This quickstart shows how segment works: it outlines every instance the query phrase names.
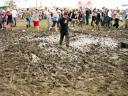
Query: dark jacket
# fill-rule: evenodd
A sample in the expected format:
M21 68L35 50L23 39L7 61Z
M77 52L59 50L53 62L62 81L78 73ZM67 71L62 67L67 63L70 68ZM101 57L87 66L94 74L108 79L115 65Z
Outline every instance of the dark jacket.
M67 17L68 18L61 17L58 22L60 26L60 32L68 32L68 26L69 18Z

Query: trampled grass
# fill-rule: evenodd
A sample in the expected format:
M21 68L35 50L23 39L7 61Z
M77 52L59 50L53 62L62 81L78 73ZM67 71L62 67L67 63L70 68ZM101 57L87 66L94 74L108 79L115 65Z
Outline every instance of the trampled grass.
M18 30L16 29L21 30L26 30L26 24L25 20L17 20L17 26L12 28L14 29L12 30ZM40 23L40 31L46 31L48 27L47 25L48 25L46 20L41 20ZM34 27L33 22L31 22L31 26L32 27L28 28L28 30L33 32L34 31Z

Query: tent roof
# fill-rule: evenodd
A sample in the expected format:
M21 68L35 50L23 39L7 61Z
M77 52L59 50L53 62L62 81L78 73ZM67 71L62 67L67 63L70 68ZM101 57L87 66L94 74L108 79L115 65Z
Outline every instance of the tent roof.
M0 6L0 9L4 9L8 7L9 6Z

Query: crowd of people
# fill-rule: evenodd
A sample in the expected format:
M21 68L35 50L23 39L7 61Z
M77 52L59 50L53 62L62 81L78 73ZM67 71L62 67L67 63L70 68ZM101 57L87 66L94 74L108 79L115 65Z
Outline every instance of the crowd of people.
M47 19L48 27L49 30L54 27L56 31L58 30L58 26L57 26L59 19L64 13L65 11L67 12L70 24L70 25L74 27L77 26L83 27L84 23L86 25L91 25L93 29L94 27L99 30L101 28L99 27L109 28L116 27L114 28L119 28L119 23L121 20L124 24L125 28L128 28L128 10L121 11L117 9L116 10L110 9L108 9L104 7L102 9L98 9L94 8L95 9L83 8L85 9L81 8L77 9L55 8L50 9L46 8L38 10L36 9L30 9L28 8L24 10L20 9L16 9L16 7L5 10L0 10L0 29L12 28L12 26L15 27L17 26L17 19L24 19L26 23L26 28L27 28L31 27L31 23L32 21L34 26L36 30L37 31L41 30L39 28L40 24L39 24L42 19Z
M18 20L19 20L22 15L24 15L24 18L26 22L26 28L32 27L31 26L31 22L32 20L37 30L39 30L39 14L37 9L32 11L28 10L30 9L28 7L27 10L24 10L24 14L21 13L21 11L16 9L17 8L11 8L13 9L1 10L0 11L0 29L2 30L7 29L11 29L12 31L12 27L17 27Z
M41 20L46 19L48 27L48 30L51 30L53 27L56 31L60 30L60 45L62 45L63 39L65 35L66 41L66 45L68 48L69 44L69 38L68 31L69 27L77 28L75 26L83 28L84 27L83 25L89 26L87 25L89 25L96 29L96 30L100 30L101 27L106 29L107 28L109 29L114 28L118 29L120 25L120 21L125 24L124 25L125 29L128 29L128 10L125 10L121 11L117 9L116 10L110 9L108 9L104 7L101 9L97 9L95 8L91 10L92 9L86 8L73 9L61 8L56 8L48 9L47 7L43 9L37 10L39 9L30 9L28 8L24 10L22 9L17 9L15 8L16 7L5 10L0 10L0 28L1 30L10 29L12 30L12 27L17 27L18 20L24 20L26 23L26 29L30 28L32 25L31 23L33 22L33 26L34 26L36 32L40 32L40 26Z

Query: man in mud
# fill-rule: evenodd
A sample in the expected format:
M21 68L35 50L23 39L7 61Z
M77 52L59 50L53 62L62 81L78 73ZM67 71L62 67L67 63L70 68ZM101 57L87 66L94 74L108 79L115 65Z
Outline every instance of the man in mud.
M59 43L61 47L64 37L65 37L66 41L66 46L69 47L69 39L68 26L69 19L68 14L69 13L65 12L64 13L60 18L58 22L58 24L60 31L60 42Z
M5 13L1 10L0 11L0 30L3 30L4 28L4 24L6 17Z
M32 15L30 10L29 9L29 8L26 9L28 10L24 13L26 22L26 28L27 28L31 27L31 19Z
M13 26L16 27L17 23L17 21L18 13L16 8L13 8L11 12L12 14Z
M88 8L86 8L86 13L85 11L86 15L86 25L89 25L89 20L91 12L92 11Z

